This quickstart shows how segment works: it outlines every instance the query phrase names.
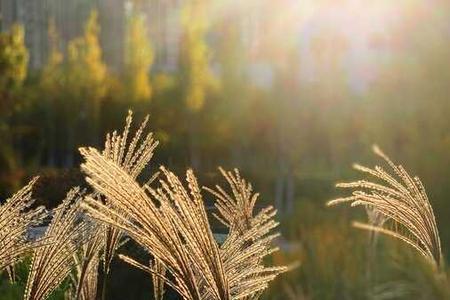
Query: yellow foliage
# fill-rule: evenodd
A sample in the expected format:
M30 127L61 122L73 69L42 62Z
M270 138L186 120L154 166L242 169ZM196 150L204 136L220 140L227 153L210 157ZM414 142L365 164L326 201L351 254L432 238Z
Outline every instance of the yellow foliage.
M17 86L22 84L27 74L27 68L29 56L25 44L25 37L24 28L20 25L13 25L8 32L0 33L0 87L3 89Z
M188 108L192 111L198 111L203 108L206 96L207 89L216 85L216 81L210 69L209 62L210 52L207 44L205 38L208 29L207 12L207 6L204 0L193 0L186 3L182 15L182 23L184 31L184 40L182 57L185 69L185 102Z
M47 63L44 67L42 72L41 81L41 85L46 91L51 93L56 91L54 90L57 89L63 78L62 69L62 65L64 58L64 56L60 49L58 44L59 40L58 34L53 20L49 21L48 34L50 44L49 46L50 50Z
M161 92L175 87L175 81L174 77L167 74L161 73L154 76L153 82L154 88L156 92Z
M138 100L149 99L152 94L152 89L149 77L149 72L154 60L154 53L146 30L144 17L139 16L132 16L129 21L128 29L127 42L125 61L125 69L128 82L131 99Z
M102 59L102 52L99 41L99 35L100 29L98 23L98 14L94 9L91 14L86 24L83 36L70 41L68 47L68 63L69 71L68 73L70 85L73 85L73 88L85 91L88 95L94 99L98 99L104 96L106 93L107 85L106 87L107 68Z

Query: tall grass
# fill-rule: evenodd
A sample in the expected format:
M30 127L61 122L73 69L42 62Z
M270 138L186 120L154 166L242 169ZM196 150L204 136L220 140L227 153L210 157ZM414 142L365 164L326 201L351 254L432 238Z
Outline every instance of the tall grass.
M135 181L150 161L158 142L154 140L152 132L146 132L146 128L148 121L148 115L144 120L131 138L129 137L132 124L132 113L130 110L125 121L125 126L121 134L116 131L107 134L102 155L107 159L112 161L119 166ZM97 224L98 229L94 230L90 241L81 252L81 257L77 258L85 264L81 269L77 271L77 280L75 280L77 287L76 295L77 299L83 294L90 293L95 297L95 290L93 284L97 285L97 272L94 272L94 263L99 263L98 254L102 252L103 272L103 279L101 297L105 300L107 287L107 277L110 271L110 266L113 259L118 248L126 242L123 231L119 228L106 224ZM96 193L95 197L97 201L103 203L107 206L111 205L110 200L102 195ZM91 271L85 284L83 276L89 274L89 268ZM147 183L154 179L153 175ZM93 260L92 264L89 263Z
M91 189L89 193L74 187L56 210L43 238L32 242L26 236L30 227L40 224L48 214L43 208L31 209L32 202L31 191L36 178L0 207L0 270L7 270L28 253L32 253L30 270L25 289L25 300L47 299L53 291L70 277L71 287L69 299L92 300L105 297L106 284L99 285L99 269L103 268L103 280L108 275L112 261L116 256L130 265L148 273L148 278L153 281L154 299L164 299L166 289L174 290L184 299L258 299L276 277L288 269L283 266L270 266L265 259L278 250L272 243L278 236L275 209L270 206L257 210L258 193L254 192L251 184L236 170L219 170L226 182L227 186L202 187L191 169L186 171L184 180L162 165L156 173L143 172L150 162L158 143L146 129L148 118L133 132L131 111L121 133L114 132L107 135L104 149L80 148L84 161L81 168ZM302 232L303 240L300 257L303 261L301 276L326 278L321 286L328 285L329 290L325 292L314 291L316 285L283 284L286 297L296 299L348 297L352 295L364 295L372 299L392 299L420 295L419 299L445 299L450 295L436 219L430 202L419 178L410 176L403 167L392 162L377 146L374 151L390 169L379 166L371 168L355 164L353 168L373 178L337 184L341 188L352 189L352 195L327 202L330 206L348 202L353 206L364 206L368 219L368 223L354 222L353 226L370 231L369 247L374 246L378 234L388 235L405 243L425 258L424 262L429 268L420 266L423 274L419 276L406 272L411 281L389 281L365 285L360 275L364 260L360 247L363 243L346 242L348 233L343 228L343 224L322 221ZM130 237L149 254L151 260L141 261L134 257L117 254L117 250ZM215 218L229 230L223 243L216 242L210 218ZM206 194L213 197L216 212L209 216L205 204ZM416 291L412 282L429 282L429 288ZM373 253L369 253L365 260L375 259ZM142 173L150 174L146 180L140 178ZM337 244L342 248L329 250ZM352 251L360 254L353 256L349 255ZM98 295L101 285L104 291Z
M113 134L114 155L110 156L93 148L85 148L79 149L85 160L81 168L88 175L87 181L96 191L107 199L105 203L100 202L92 197L87 197L83 204L89 215L113 228L125 232L152 255L162 268L150 267L125 256L120 256L123 260L148 272L176 291L185 299L256 299L273 279L280 273L284 271L285 267L268 267L263 264L263 258L277 250L270 245L277 234L271 234L277 224L273 219L276 210L269 207L257 213L253 212L257 195L252 194L251 186L239 176L238 172L222 172L229 183L234 197L229 196L219 186L216 191L209 189L217 198L218 216L231 230L223 245L219 245L214 238L209 222L201 189L192 170L186 172L187 189L175 174L162 167L158 186L140 185L135 179L141 164L121 164L122 161L136 162L132 155L124 155L127 141ZM155 143L146 142L137 149L138 157L151 157ZM129 149L136 149L136 144L133 139Z
M81 148L80 152L86 161L80 166L87 176L86 180L93 190L89 194L78 187L71 189L62 203L52 213L52 219L39 245L28 242L24 236L29 227L38 223L46 216L43 208L27 210L32 203L31 190L34 180L1 207L0 223L5 225L0 230L0 267L5 268L11 265L32 249L31 265L24 296L26 300L46 300L55 289L70 277L71 289L68 298L79 300L97 300L100 261L103 261L103 279L110 271L110 265L120 245L128 238L133 239L153 257L150 262L142 263L131 257L119 255L122 260L148 273L153 282L155 299L163 299L165 288L170 287L184 299L257 299L276 276L288 269L282 266L267 266L264 259L279 249L271 244L279 234L274 231L278 224L274 219L277 210L270 206L257 211L255 207L258 195L236 169L232 172L219 169L229 186L228 190L218 186L204 189L216 198L217 213L213 215L229 229L226 240L220 245L216 240L208 216L202 189L192 170L187 170L185 181L180 180L176 175L164 167L141 184L138 178L153 156L157 144L151 133L146 133L147 117L130 139L132 116L131 111L126 119L124 130L120 134L115 131L107 135L104 149ZM4 229L13 230L13 235L8 235ZM105 298L104 290L99 297Z
M104 148L102 155L107 159L112 161L119 166L132 178L136 180L137 178L148 164L153 156L153 154L158 142L154 140L151 132L146 133L146 127L149 119L148 115L141 124L129 142L129 136L132 123L132 112L130 110L125 122L125 126L121 134L115 131L107 135ZM113 226L106 225L106 235L103 260L105 274L109 273L110 265L116 251L123 240L123 233L120 229ZM107 197L104 201L107 206L111 204Z
M401 273L405 281L387 281L381 284L377 284L371 280L371 261L368 262L368 279L367 296L371 299L401 299L413 297L417 299L450 299L450 293L449 284L441 248L441 243L435 215L421 180L408 174L404 167L396 164L375 145L372 150L387 164L391 171L386 171L384 167L378 166L371 168L355 164L353 168L372 177L374 181L364 179L346 183L338 183L336 187L353 189L352 195L330 201L326 204L331 206L336 204L350 202L352 207L359 206L365 207L369 223L353 222L354 227L370 231L369 255L367 260L373 260L376 246L376 234L380 233L397 239L408 245L425 259L429 268L422 266L419 272L420 276L415 276L409 267ZM416 286L422 286L419 290Z
M345 202L350 202L352 206L364 206L369 212L370 223L353 222L355 227L381 233L399 239L412 247L432 264L438 268L443 267L443 259L439 234L434 213L423 185L419 178L410 176L403 166L395 164L375 145L373 149L374 153L383 159L391 169L392 173L387 172L383 167L377 166L370 168L355 164L354 169L376 178L379 182L362 180L346 183L339 183L336 187L355 189L350 196L333 200L326 204L330 206Z
M41 223L47 215L45 210L42 206L35 209L30 208L34 201L32 197L32 189L38 178L33 178L28 184L15 194L2 205L0 207L0 271L11 267L19 260L33 249L40 246L41 242L34 242L27 239L27 234L30 228Z
M71 295L77 300L83 300L96 299L98 286L98 273L100 261L100 257L105 245L107 228L102 224L97 223L85 218L84 222L88 223L89 227L89 230L86 237L82 238L86 240L86 243L82 244L73 255L74 265L75 263L74 270L71 275L71 279L73 288Z
M79 247L85 243L83 238L87 235L86 231L88 230L87 223L80 220L79 205L82 195L79 188L73 188L67 195L60 206L56 209L52 220L45 233L46 242L43 246L36 249L32 256L32 260L24 297L27 300L39 300L46 299L56 287L60 285L64 279L68 276L75 265L73 257Z
M123 230L163 264L173 279L160 275L168 285L178 292L184 299L239 299L258 295L276 275L283 271L283 267L265 267L262 263L262 258L277 250L269 246L275 235L268 234L276 225L272 218L274 214L271 209L266 209L257 214L248 226L252 226L244 233L231 232L222 247L217 244L210 228L200 189L192 171L186 172L187 190L177 177L165 168L161 168L164 178L160 179L160 187L140 186L117 165L107 160L95 149L84 149L82 152L86 159L83 169L89 174L88 181L97 190L108 198L112 203L109 207L91 198L86 199L84 206L92 217ZM155 270L133 261L129 258L125 260L155 275Z

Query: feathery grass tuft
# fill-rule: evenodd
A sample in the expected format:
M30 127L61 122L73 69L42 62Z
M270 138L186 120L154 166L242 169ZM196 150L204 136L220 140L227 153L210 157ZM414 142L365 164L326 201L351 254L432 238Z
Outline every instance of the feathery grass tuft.
M149 266L151 270L152 280L153 284L154 298L156 300L162 300L164 296L165 292L165 284L163 279L161 279L166 277L166 271L167 271L164 265L158 259L154 259L149 262Z
M27 239L27 233L30 228L41 223L47 214L43 206L36 209L29 209L34 202L32 198L32 189L38 177L36 177L4 203L0 208L0 270L7 268L9 273L13 272L13 265L27 253L31 251L35 247L40 247L40 242L34 243Z
M136 180L143 170L148 164L153 156L153 154L158 142L154 140L152 133L145 133L149 117L145 118L131 140L129 140L129 136L132 123L133 116L131 111L129 111L122 134L118 134L115 130L112 134L107 134L104 149L102 153L105 157L113 161L118 165L132 178ZM111 226L107 226L105 235L104 258L103 256L105 274L109 274L110 265L116 251L123 242L123 235L122 231L115 227ZM106 205L110 205L108 199L105 199Z
M355 227L381 233L399 239L412 247L434 265L439 268L443 263L440 240L434 213L422 183L418 177L411 177L401 165L394 164L378 147L374 145L373 152L384 160L391 169L392 173L387 172L384 168L377 166L370 168L355 164L354 168L379 180L380 183L363 180L347 183L339 183L336 187L355 189L351 196L337 199L327 202L328 206L346 202L350 202L352 206L364 206L372 212L370 224L356 222L352 223Z
M85 218L84 222L88 223L88 230L86 231L87 237L82 238L88 242L85 242L73 256L75 265L75 269L71 276L72 284L74 288L73 293L73 298L77 300L93 300L97 299L98 270L100 261L100 256L105 243L106 227L102 224L100 224L92 220Z
M46 299L51 293L69 274L74 265L73 255L84 242L83 238L86 236L87 224L80 219L78 202L83 198L79 188L73 188L67 195L60 206L55 209L53 218L45 234L46 244L38 248L34 251L24 297L27 300L39 300Z
M229 228L229 235L221 247L225 271L229 281L231 293L240 299L256 299L262 291L268 287L268 283L281 273L287 271L287 267L265 267L262 259L279 249L272 246L272 241L280 235L271 231L279 225L273 218L277 212L273 207L269 206L256 213L255 206L259 193L254 193L251 184L241 177L237 168L232 172L219 168L220 172L226 180L231 190L231 195L218 185L215 186L215 190L205 187L208 192L215 196L216 200L215 204L219 212L215 217Z
M87 161L82 166L89 176L87 180L93 187L108 198L111 203L109 207L87 197L85 207L93 217L122 229L140 244L166 267L168 272L174 276L175 280L164 279L185 299L199 299L203 295L208 294L214 299L229 299L228 288L219 255L219 249L209 228L206 214L196 181L190 170L187 175L190 191L186 191L182 184L174 174L162 168L166 179L161 181L161 187L155 190L148 187L141 188L128 174L112 161L108 160L94 149L86 149L82 152Z
M108 206L88 196L82 205L92 217L124 231L160 262L170 277L160 273L155 268L146 266L126 256L119 256L125 261L158 277L180 294L185 299L241 299L256 298L272 279L285 269L281 267L266 267L262 265L262 259L277 249L269 246L276 235L268 233L278 224L272 219L276 212L271 208L264 209L254 216L246 212L245 230L240 226L241 221L231 220L223 210L222 219L228 219L230 228L234 228L221 248L215 240L209 224L203 199L197 180L191 170L186 172L187 189L173 173L162 167L161 171L163 175L158 188L152 188L147 185L141 186L118 164L93 148L82 148L81 152L86 161L81 167L88 174L87 181L95 190L106 197L109 202ZM235 195L245 198L233 202L246 206L250 204L244 202L256 197L246 198L249 186L237 177L229 176L230 184L235 183L232 187L240 188Z

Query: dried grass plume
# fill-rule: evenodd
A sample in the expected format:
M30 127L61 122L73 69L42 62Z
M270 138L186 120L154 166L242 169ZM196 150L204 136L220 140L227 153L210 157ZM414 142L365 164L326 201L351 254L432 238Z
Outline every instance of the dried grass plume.
M84 242L83 238L86 234L87 224L80 220L79 208L78 204L82 197L79 188L73 188L67 195L60 206L55 209L53 218L45 233L45 244L34 251L33 255L25 292L24 300L42 300L47 298L55 288L59 286L64 279L68 276L74 266L73 256Z
M278 225L273 219L276 211L270 206L255 214L254 206L257 196L252 194L251 186L242 179L237 171L234 173L222 171L232 190L232 197L217 186L217 191L210 190L217 197L218 216L230 229L230 234L223 245L219 245L215 239L210 226L202 193L196 178L191 170L186 171L186 185L173 173L162 166L158 185L154 187L147 184L141 185L136 180L136 172L118 160L93 148L79 149L85 160L81 168L87 175L87 181L96 191L107 199L106 204L88 196L82 205L91 217L116 229L125 232L155 258L155 262L151 265L140 263L129 257L119 256L125 261L151 274L158 279L160 288L162 282L179 293L183 299L256 299L267 286L279 273L284 271L285 267L265 267L262 259L278 249L270 245L276 235L271 231ZM154 147L152 143L146 143L142 150L143 153L151 153ZM161 289L157 289L156 294L161 295ZM232 216L238 209L240 214Z
M335 199L326 204L330 206L350 201L351 206L363 206L369 209L377 220L370 220L370 224L354 222L355 227L381 233L399 239L412 247L434 265L439 268L443 263L441 248L441 243L434 213L423 185L419 178L410 176L403 166L395 164L375 145L372 151L386 162L392 172L388 172L381 165L370 168L355 164L353 168L372 177L378 181L362 180L346 183L339 183L336 187L354 189L351 196Z
M39 207L35 209L30 208L34 201L32 197L32 189L38 177L36 177L4 203L0 208L0 271L6 268L10 271L13 271L13 265L27 253L31 251L34 247L39 246L39 243L34 243L27 239L27 234L30 228L41 223L47 214L43 207Z

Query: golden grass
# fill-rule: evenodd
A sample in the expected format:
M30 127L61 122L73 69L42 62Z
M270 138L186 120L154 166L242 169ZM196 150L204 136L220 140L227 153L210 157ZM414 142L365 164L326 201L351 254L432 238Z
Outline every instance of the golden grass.
M153 287L154 293L154 300L162 300L165 293L165 289L164 282L163 278L165 278L167 269L165 267L162 263L162 262L157 259L152 260L154 261L150 261L149 266L152 271L150 272L152 276Z
M13 272L13 265L36 246L40 246L39 242L35 243L28 241L26 236L29 229L33 226L37 225L42 222L46 215L45 209L42 207L35 209L29 209L34 202L32 198L32 189L38 178L33 178L28 184L15 194L2 205L0 207L0 270L8 269L9 273Z
M252 186L242 178L237 170L230 172L220 169L230 188L230 194L218 185L214 189L204 188L215 197L218 213L213 215L229 228L229 234L221 246L215 239L209 222L202 191L192 170L186 172L186 186L176 175L163 167L155 174L144 184L139 184L138 177L150 161L157 144L151 133L145 133L148 116L129 141L133 113L129 112L123 132L108 134L103 152L92 148L79 149L86 162L80 167L87 175L87 181L95 191L87 196L78 188L73 188L57 208L43 238L35 243L27 241L26 234L30 227L39 223L47 214L43 208L29 209L32 203L31 190L36 178L0 207L0 269L11 269L14 263L29 251L33 250L31 265L24 296L25 300L44 300L70 275L73 288L67 296L72 299L87 300L97 299L98 268L102 258L105 277L109 271L111 262L118 248L123 243L125 234L142 246L154 258L147 264L143 264L130 257L119 255L122 260L149 273L153 282L155 299L162 299L167 285L179 293L183 299L257 299L277 275L287 270L287 267L272 267L264 265L264 258L278 250L272 243L279 234L272 231L279 225L274 219L276 212L273 207L267 207L257 212L254 207L259 194L253 193ZM157 177L159 184L152 184Z
M269 206L256 213L255 206L259 194L253 192L251 184L241 177L237 168L232 172L228 172L219 167L220 171L229 185L232 195L216 184L215 190L208 188L204 188L216 197L215 205L220 214L213 214L216 218L229 228L229 235L221 247L224 258L224 267L228 276L232 293L245 295L244 299L253 299L258 296L279 273L287 270L287 267L266 267L263 263L263 258L279 249L272 246L272 241L280 234L271 232L279 224L273 219L277 211L273 207Z
M91 220L86 220L82 221L88 223L89 229L86 233L88 235L82 239L88 241L81 245L73 255L75 266L75 270L71 275L71 279L73 287L73 298L77 300L92 300L96 299L97 293L98 271L101 253L105 244L106 232L106 228L103 224L99 224Z
M348 183L339 183L336 187L355 189L351 196L337 199L327 202L329 206L350 201L351 206L363 206L368 209L369 217L369 224L357 222L353 223L355 227L381 233L399 239L413 248L439 269L443 263L439 234L434 213L422 183L418 177L411 177L401 165L395 164L375 145L373 151L386 162L391 169L392 173L387 172L384 168L377 166L370 168L355 164L354 169L369 175L380 181L380 183L365 180L361 180Z
M54 216L45 234L46 243L34 251L26 287L24 300L37 300L46 299L51 293L69 274L74 266L73 255L84 242L83 238L86 237L87 223L80 220L79 208L78 204L82 197L79 188L73 188L67 195L63 202L58 208L54 210Z
M162 295L162 282L174 289L185 299L256 299L274 278L281 272L285 271L285 267L268 267L263 265L263 258L277 250L270 245L277 234L271 234L277 224L273 219L275 211L271 206L254 214L254 206L257 196L252 194L251 186L242 179L237 171L233 173L221 170L230 185L233 196L229 196L218 186L216 191L210 190L216 196L220 219L230 228L230 233L223 245L219 246L212 233L200 188L192 171L188 170L186 174L187 189L177 176L163 167L160 168L162 174L157 187L151 187L147 184L141 185L136 181L136 177L151 157L156 144L149 134L138 149L136 137L131 142L127 152L127 138L129 124L122 135L113 134L106 146L107 151L102 153L93 148L85 148L79 149L85 160L81 168L87 175L87 182L107 200L103 203L92 197L86 197L82 205L91 217L106 224L119 232L125 232L151 254L156 262L149 266L140 263L129 257L119 256L125 261L150 273L157 284L156 294ZM131 122L130 114L126 124ZM136 135L140 135L141 128Z
M128 140L132 122L132 112L129 111L122 134L118 134L116 131L107 135L103 152L102 153L104 157L114 162L122 168L131 178L136 179L140 175L142 171L148 164L152 157L158 142L153 139L153 133L145 133L148 120L148 115L144 120L130 141ZM110 272L110 265L116 251L122 243L123 239L123 233L119 228L112 226L106 226L105 243L103 254L104 269L106 274ZM105 199L106 205L110 205L108 199Z

